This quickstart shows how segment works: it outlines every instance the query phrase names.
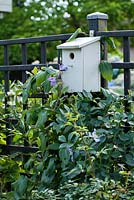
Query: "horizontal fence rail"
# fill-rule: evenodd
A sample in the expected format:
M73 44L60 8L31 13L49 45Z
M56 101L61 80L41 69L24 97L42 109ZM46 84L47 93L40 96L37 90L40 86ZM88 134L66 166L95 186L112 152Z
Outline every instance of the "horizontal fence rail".
M35 67L41 68L42 67L47 65L48 66L55 66L53 67L58 68L59 64L53 64L55 63L50 64L52 63L46 64L48 63L44 63L42 64L26 64L16 65L12 65L0 66L0 71L27 71L31 70Z
M98 31L94 34L97 36L101 36L114 37L134 37L134 30L120 30L116 31Z
M134 69L134 62L117 62L119 63L114 62L116 63L110 63L112 64L112 68L114 69L118 69L116 68L121 69Z
M44 42L55 41L62 41L62 40L64 41L68 39L71 35L71 33L69 34L65 34L53 35L49 36L37 37L30 38L14 39L4 40L0 40L0 46L7 45L23 44L34 43Z

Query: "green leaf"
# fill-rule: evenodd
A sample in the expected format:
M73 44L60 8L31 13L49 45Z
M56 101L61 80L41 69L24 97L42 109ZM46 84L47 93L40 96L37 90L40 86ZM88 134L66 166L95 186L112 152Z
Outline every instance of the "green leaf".
M129 136L126 132L126 134L119 134L119 136L120 140L125 142L126 141L130 139L130 134Z
M107 37L106 40L109 45L114 49L116 49L116 47L115 43L113 39L109 37Z
M38 68L36 67L35 67L34 68L32 71L32 72L35 76L38 72Z
M32 158L30 158L25 164L24 166L26 170L27 168L27 170L31 168L34 162L34 159Z
M109 63L105 61L101 61L101 63L99 65L100 72L103 78L107 80L107 81L111 81L113 76L113 72L112 65Z
M115 151L114 152L113 151L111 155L113 158L117 158L122 154L118 151Z
M73 130L73 125L69 125L71 126L66 126L63 132L65 134L71 132L72 128Z
M102 43L103 42L105 42L106 41L109 45L111 47L114 49L116 49L116 46L113 39L109 37L103 36L101 38Z
M71 144L67 143L63 143L59 146L60 150L61 148L65 148L72 147L74 145L70 143Z
M64 166L68 164L70 161L70 155L67 149L68 148L61 148L59 152L59 155L61 160L64 165Z
M40 134L39 132L40 144L40 148L43 153L46 149L46 144L48 140L48 136L47 138L46 136L42 131Z
M23 97L23 103L26 103L28 99L28 97L29 95L27 90L25 88L23 91L23 95L22 93Z
M13 182L13 186L14 188L16 193L21 197L22 197L25 192L27 187L28 179L27 177L22 175L23 176L19 176L21 177L14 183Z
M47 149L50 150L58 150L60 145L59 143L56 143L48 145Z
M68 138L68 142L71 143L75 144L77 141L79 137L79 134L77 134L74 132L70 133L69 132Z
M36 95L37 91L36 81L34 80L31 85L31 91L34 95L35 93Z
M26 82L24 85L22 94L23 98L23 103L26 103L29 95L30 93L31 87L32 85L31 84L34 79L33 77L30 77Z
M130 166L134 167L134 156L131 154L127 154L126 157L126 163Z
M52 182L55 176L55 159L53 158L52 157L49 161L49 163L47 169L45 170L44 171L41 178L41 182L45 185L50 185Z
M37 73L36 76L36 84L38 88L46 79L47 75L46 71L39 71L38 75Z
M38 172L42 172L44 167L43 162L39 162L41 163L38 163L36 170L37 168L37 172L40 171Z
M58 137L58 140L61 142L66 142L66 139L64 135L62 135Z
M78 34L82 32L81 28L78 28L71 36L67 41L68 42L70 42L74 40L78 35Z
M41 128L45 125L44 124L47 120L47 112L43 110L38 114L38 119L35 126L37 128Z
M46 80L43 84L44 89L44 93L49 93L50 89L51 91L50 81Z
M81 173L82 171L82 166L80 164L78 165L67 173L66 176L69 178L67 179L71 179L75 177Z
M4 139L0 137L0 144L4 144L5 145L6 144L6 140L4 140Z

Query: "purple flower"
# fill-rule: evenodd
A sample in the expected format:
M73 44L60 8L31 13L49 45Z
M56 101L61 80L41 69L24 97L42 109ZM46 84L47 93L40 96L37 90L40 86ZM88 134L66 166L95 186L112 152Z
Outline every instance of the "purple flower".
M59 67L60 71L67 71L68 69L68 67L63 64L62 63Z
M48 80L50 81L50 85L53 86L55 86L57 83L56 77L49 77Z

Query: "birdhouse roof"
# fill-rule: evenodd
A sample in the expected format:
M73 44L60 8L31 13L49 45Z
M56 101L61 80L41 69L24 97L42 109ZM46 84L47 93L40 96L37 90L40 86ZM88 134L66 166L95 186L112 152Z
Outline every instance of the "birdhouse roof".
M72 41L63 43L63 44L57 46L57 49L74 49L81 48L88 45L100 40L100 37L81 37L77 38Z

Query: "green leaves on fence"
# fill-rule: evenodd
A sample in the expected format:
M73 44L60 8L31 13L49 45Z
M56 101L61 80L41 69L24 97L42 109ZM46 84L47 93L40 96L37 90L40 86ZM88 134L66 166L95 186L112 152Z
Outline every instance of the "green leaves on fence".
M110 47L114 49L116 49L116 46L113 39L109 37L103 36L101 38L101 42L107 42Z
M13 183L14 191L14 196L15 200L19 200L22 199L23 196L26 191L27 186L28 182L28 178L25 176L21 175L19 179L15 182Z
M31 88L31 84L33 79L31 76L26 82L24 85L23 92L23 103L26 103L29 95L30 93Z
M132 154L126 154L126 162L129 166L134 167L134 155Z
M103 78L107 80L107 81L111 81L111 80L113 76L113 72L112 65L109 63L105 61L101 61L99 65L100 72Z
M81 28L78 28L71 36L67 41L68 42L70 42L74 40L79 34L79 33L83 33L82 32Z
M39 72L36 76L36 83L37 87L41 86L42 83L46 80L47 76L47 75L46 71L39 71Z
M47 79L51 77L53 77L58 78L59 74L59 71L50 66L51 67L45 67L38 71L36 67L32 70L33 74L32 75L31 73L29 78L24 85L23 90L23 103L25 104L27 102L28 98L31 94L34 94L38 92L38 93L41 92L49 93L53 86L52 84L51 86L51 82Z
M82 165L78 164L75 168L71 169L68 173L64 173L67 178L68 176L68 179L73 179L74 178L83 172L83 170Z
M47 112L43 110L38 114L38 119L36 123L35 128L43 128L44 126L44 124L47 120Z
M133 151L134 147L134 133L133 129L134 121L134 114L130 113L124 114L124 97L123 99L110 93L108 90L103 89L101 90L103 98L99 96L95 97L89 93L85 92L77 94L63 95L59 98L58 92L60 88L54 87L53 90L54 93L50 93L47 101L42 105L36 101L29 100L29 105L28 109L24 111L21 119L20 119L25 126L18 127L15 129L21 131L21 140L16 141L22 143L25 133L30 145L38 147L39 151L28 155L29 159L24 165L16 159L15 164L21 168L21 172L28 175L26 176L21 176L19 171L17 175L11 171L15 170L15 165L7 161L2 164L2 158L1 160L0 175L10 181L12 181L9 176L9 170L14 182L19 176L19 179L13 184L15 200L32 198L31 196L35 190L44 192L44 188L57 187L62 183L72 180L81 183L84 181L90 183L90 177L104 179L112 179L115 177L124 184L124 180L120 173L123 167L125 171L133 171L134 161ZM46 74L52 76L57 73L49 68L48 71L35 72L35 75L30 77L26 83L24 89L26 93L25 101L32 92L33 88L33 83L37 88L41 86L44 87L44 83L47 78ZM132 126L128 133L124 133L124 125L127 123ZM107 76L106 72L104 73L106 66L101 67L104 75ZM25 127L27 127L29 131L25 132ZM42 200L46 197L44 193ZM108 72L109 80L111 77ZM26 174L30 172L30 178L28 174ZM99 139L97 142L96 138Z
M55 159L54 158L50 158L47 169L45 169L42 175L41 179L41 183L45 185L50 185L52 182L55 176Z
M40 145L39 146L41 151L44 153L44 151L45 151L47 146L48 138L44 133L45 132L40 132L39 135L40 141Z

